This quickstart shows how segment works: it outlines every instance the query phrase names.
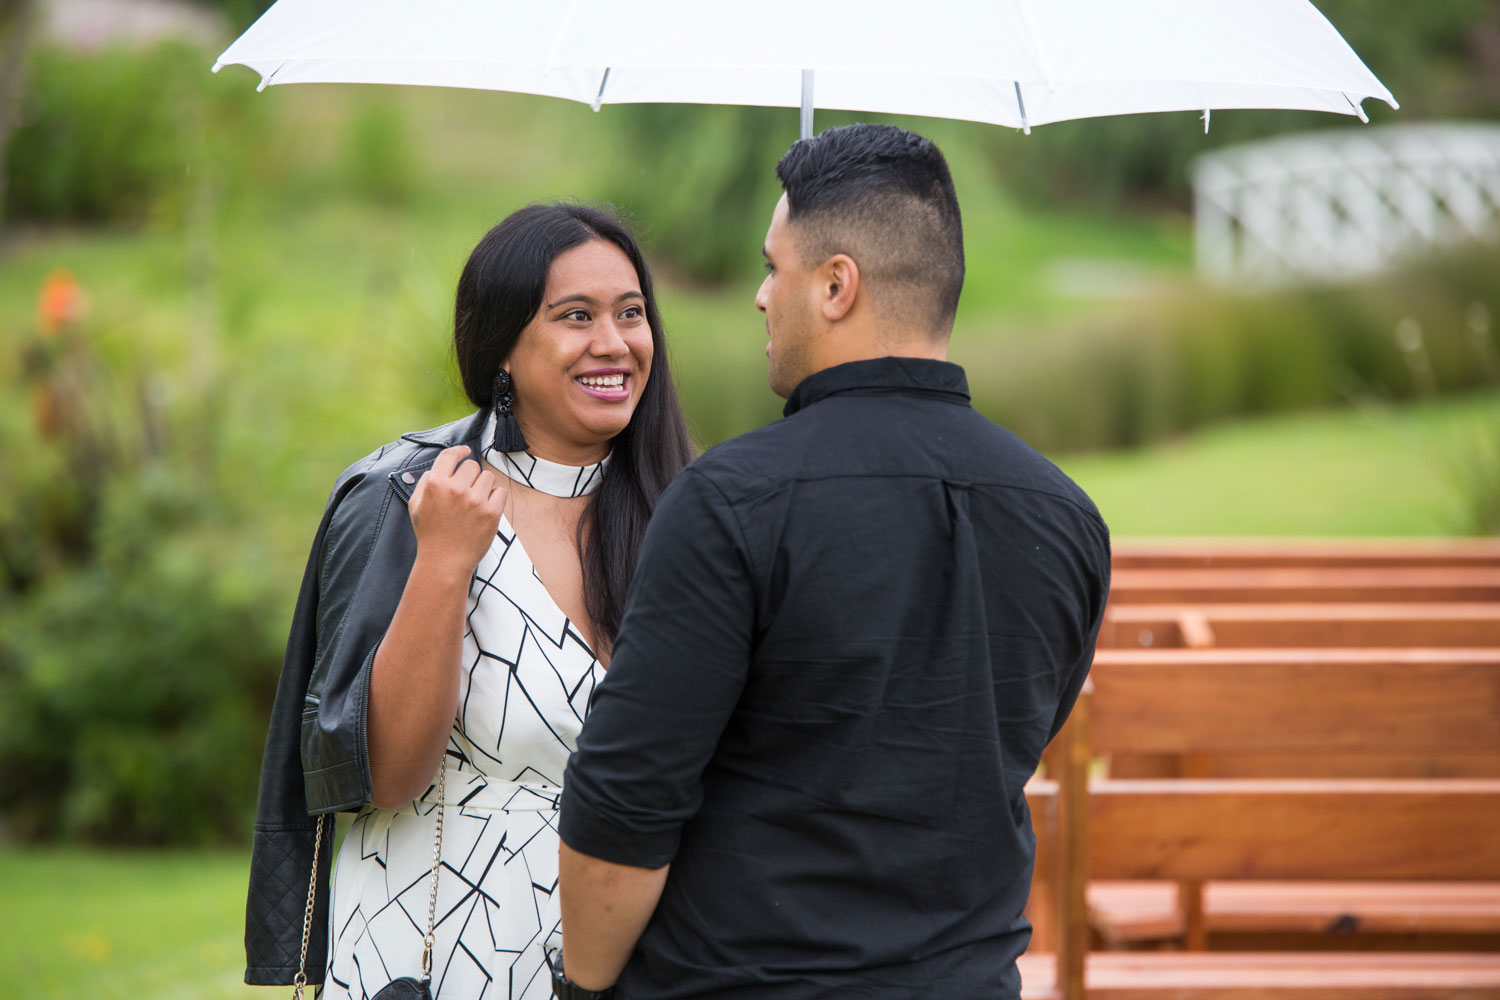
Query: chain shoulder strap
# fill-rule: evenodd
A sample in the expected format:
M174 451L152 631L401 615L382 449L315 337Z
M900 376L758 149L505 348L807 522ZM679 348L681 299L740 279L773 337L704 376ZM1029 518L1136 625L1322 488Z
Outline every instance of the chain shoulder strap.
M422 976L424 980L430 980L435 939L435 919L441 859L441 850L444 814L446 806L445 775L447 768L445 758L439 769L433 861L429 902L428 927L423 939ZM316 895L320 854L327 814L320 814L318 818L313 859L304 916L298 972L294 978L294 1000L303 1000L304 990L308 982L306 968L311 928Z
M294 979L294 1000L302 1000L307 981L306 968L310 934L316 894L320 852L327 814L319 814L317 822L314 852L306 902L301 942L301 951L298 971Z
M447 769L446 758L440 763L438 778L438 798L430 892L428 928L423 940L422 974L424 980L430 980L435 936L435 915L437 900L444 815L446 807L445 774Z

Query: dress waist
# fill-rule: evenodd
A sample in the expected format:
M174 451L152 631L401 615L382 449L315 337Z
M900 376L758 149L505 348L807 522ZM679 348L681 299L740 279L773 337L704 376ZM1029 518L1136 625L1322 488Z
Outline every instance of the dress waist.
M446 792L444 806L450 809L457 808L469 811L513 812L556 811L559 807L563 786L543 782L502 781L473 771L448 768L445 776ZM420 804L437 804L439 800L437 784L435 780L427 793L416 801Z

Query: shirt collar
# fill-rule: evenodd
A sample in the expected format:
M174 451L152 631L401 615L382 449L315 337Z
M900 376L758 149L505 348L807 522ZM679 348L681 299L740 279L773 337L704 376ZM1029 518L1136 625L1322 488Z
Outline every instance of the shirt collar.
M813 373L799 383L788 398L784 408L784 416L789 416L827 397L843 393L906 393L947 397L947 401L968 405L970 398L964 370L956 364L930 359L894 357L884 357L840 364Z

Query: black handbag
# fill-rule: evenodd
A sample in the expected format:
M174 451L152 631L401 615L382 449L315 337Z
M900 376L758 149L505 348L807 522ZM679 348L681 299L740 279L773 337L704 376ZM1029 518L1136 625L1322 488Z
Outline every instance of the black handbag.
M419 981L411 977L403 977L393 981L375 994L372 1000L431 1000L430 979L425 978Z
M432 1000L431 989L432 952L434 945L435 915L440 864L443 820L445 805L445 784L446 760L438 770L438 798L430 895L428 929L423 939L422 978L402 977L394 980L378 991L370 1000ZM318 859L327 814L319 814L313 861L304 920L299 970L294 979L294 1000L303 1000L303 993L307 984L306 965L309 939L317 885Z

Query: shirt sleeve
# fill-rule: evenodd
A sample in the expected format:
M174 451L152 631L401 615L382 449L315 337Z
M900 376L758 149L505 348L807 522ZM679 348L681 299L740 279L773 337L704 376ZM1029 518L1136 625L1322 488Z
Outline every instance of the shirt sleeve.
M683 825L697 813L703 798L702 776L744 688L749 667L754 616L754 587L742 531L727 500L704 474L690 468L677 478L661 499L646 534L610 666L599 688L566 771L560 821L560 838L575 850L611 863L658 869L675 858Z
M1096 519L1085 523L1080 533L1089 559L1080 563L1088 566L1087 593L1079 595L1088 610L1082 622L1086 630L1082 636L1081 653L1063 683L1058 706L1047 738L1049 742L1056 737L1065 724L1082 690L1091 669L1110 588L1112 563L1110 534L1102 519Z

